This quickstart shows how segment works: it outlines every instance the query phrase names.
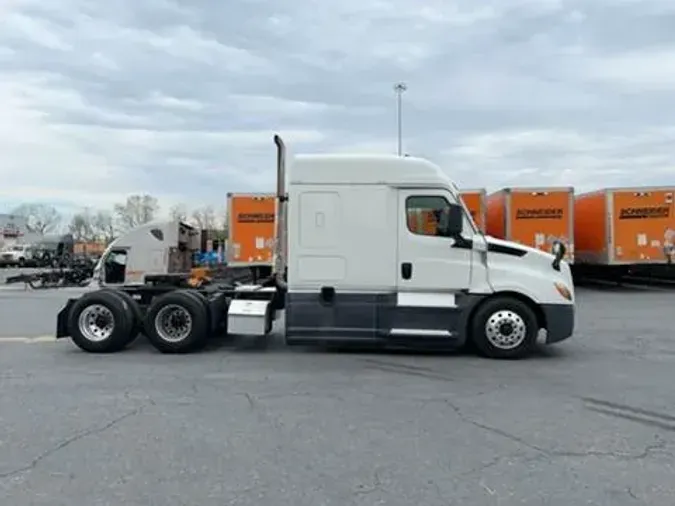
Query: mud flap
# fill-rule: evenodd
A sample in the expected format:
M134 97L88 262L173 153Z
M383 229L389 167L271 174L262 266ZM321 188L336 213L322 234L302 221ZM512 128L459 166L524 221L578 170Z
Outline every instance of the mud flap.
M71 308L77 299L68 299L65 306L58 312L57 318L56 339L61 338L70 337L68 327L68 319Z

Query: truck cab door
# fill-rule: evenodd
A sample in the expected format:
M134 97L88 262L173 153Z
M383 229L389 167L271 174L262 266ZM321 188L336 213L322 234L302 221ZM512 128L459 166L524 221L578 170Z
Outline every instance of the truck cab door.
M457 335L461 313L458 299L470 287L473 252L472 241L443 236L437 226L443 213L451 203L457 204L456 199L449 191L428 189L400 189L398 201L398 236L397 293L396 308L391 326L391 335L404 337L454 339ZM474 232L469 219L464 217L463 234L470 240Z
M117 248L109 251L107 255L103 257L101 263L103 271L102 276L102 284L105 286L121 286L125 284L128 255L128 250L125 248Z

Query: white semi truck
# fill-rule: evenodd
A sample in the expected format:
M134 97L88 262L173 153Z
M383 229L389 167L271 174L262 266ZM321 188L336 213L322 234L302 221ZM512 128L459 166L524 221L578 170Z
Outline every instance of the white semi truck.
M123 349L142 332L161 353L184 353L200 348L212 335L265 335L271 333L273 322L283 314L284 339L287 345L321 343L364 343L411 347L454 348L470 343L483 355L493 358L519 358L529 354L541 329L546 330L546 343L556 343L573 335L575 315L574 289L569 265L563 261L564 245L556 244L555 255L483 235L475 225L460 198L458 188L439 167L423 159L393 156L319 155L297 156L286 172L284 143L277 135L277 225L274 272L265 282L257 284L216 284L194 289L184 283L191 256L199 243L197 230L179 222L146 225L117 240L105 253L96 275L101 287L67 303L58 315L57 338L70 337L76 345L89 352L111 352ZM416 216L434 217L433 226L415 227Z

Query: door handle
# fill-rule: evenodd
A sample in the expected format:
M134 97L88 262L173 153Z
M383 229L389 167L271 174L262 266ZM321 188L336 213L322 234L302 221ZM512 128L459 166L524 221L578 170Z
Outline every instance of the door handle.
M403 279L407 280L411 278L412 276L412 263L408 262L405 262L401 264L401 275Z

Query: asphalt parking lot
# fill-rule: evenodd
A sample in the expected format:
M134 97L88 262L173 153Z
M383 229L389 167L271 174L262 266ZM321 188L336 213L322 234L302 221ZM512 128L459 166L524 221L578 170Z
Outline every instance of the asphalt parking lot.
M56 311L73 291L25 292L20 289L0 291L0 504L9 506L48 505L288 505L301 506L360 504L417 505L672 505L675 497L675 338L672 320L675 290L579 289L577 336L554 347L541 347L531 359L515 362L488 361L464 354L358 353L287 349L275 342L267 348L221 343L200 354L165 357L141 342L124 353L101 356L83 354L70 343L50 341Z

